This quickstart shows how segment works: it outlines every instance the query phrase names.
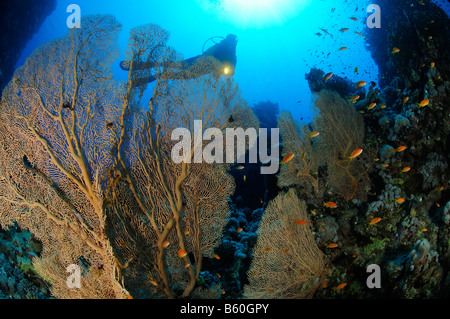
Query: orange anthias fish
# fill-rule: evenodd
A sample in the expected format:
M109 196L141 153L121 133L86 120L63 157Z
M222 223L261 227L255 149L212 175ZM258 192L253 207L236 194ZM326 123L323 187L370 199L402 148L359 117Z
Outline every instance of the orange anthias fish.
M328 245L327 244L326 248L334 248L338 247L338 244L336 243L332 243Z
M409 97L405 97L403 100L403 104L405 104L409 99Z
M216 254L213 254L212 256L217 259L220 260L220 256Z
M373 225L379 222L381 219L382 218L378 217L373 219L372 220L369 224L369 225Z
M425 99L423 100L419 103L420 108L421 107L424 107L428 105L429 104L429 100Z
M406 172L410 171L410 167L405 167L400 171L404 173L405 172Z
M166 248L170 245L169 241L165 241L162 246L165 248Z
M403 198L398 198L397 200L396 198L396 202L400 204L405 202L405 199Z
M363 150L362 148L357 148L359 149L355 149L350 156L349 159L351 159L355 158L361 154Z
M353 103L357 103L355 102L361 97L358 95L356 95L352 97L350 101Z
M400 49L396 47L394 47L391 53L394 54L401 52L400 51Z
M328 73L324 76L323 81L326 82L333 76L333 72L329 72L331 73Z
M148 281L155 286L158 286L157 282L153 280L150 280L152 281Z
M330 208L337 208L337 204L333 202L329 201L329 202L324 203L324 206Z
M376 105L378 103L371 103L368 107L367 109L369 110L373 109Z
M343 47L339 48L339 51L342 51L347 50L347 47Z
M320 28L318 29L322 30L325 34L330 35L328 31L324 29Z
M345 287L347 284L348 283L343 283L339 285L338 286L333 288L333 290L337 290L336 291L341 289Z
M305 225L308 223L304 220L302 220L298 219L300 220L295 220L294 223L300 225Z
M267 247L263 249L264 252L268 252L272 249L269 247Z
M356 84L356 88L362 87L366 85L368 83L364 81L358 81Z
M179 250L178 250L177 254L179 258L182 258L186 256L187 254L187 252L185 250L181 249Z
M386 105L381 105L380 108L382 109L386 108Z
M312 131L309 135L309 138L313 138L318 136L320 133L316 131L313 132Z
M295 153L291 153L287 155L286 155L281 162L282 165L287 163L293 159L295 155Z
M401 146L396 149L397 152L401 152L405 150L406 148L406 146Z
M238 234L239 233L244 229L240 227L239 227L237 230Z

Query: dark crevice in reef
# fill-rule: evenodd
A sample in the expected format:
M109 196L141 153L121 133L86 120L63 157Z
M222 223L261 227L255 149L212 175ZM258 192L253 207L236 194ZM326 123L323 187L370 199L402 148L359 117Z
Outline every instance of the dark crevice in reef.
M2 19L0 19L0 48L0 97L4 88L10 80L15 70L15 65L27 43L34 33L38 31L41 25L48 15L53 12L56 6L56 0L2 0L0 3L0 11L2 15Z

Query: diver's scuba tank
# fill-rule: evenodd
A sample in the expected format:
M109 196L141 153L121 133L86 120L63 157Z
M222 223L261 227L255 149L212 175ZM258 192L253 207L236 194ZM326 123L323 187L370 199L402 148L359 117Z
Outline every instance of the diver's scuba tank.
M204 50L206 44L210 41L214 43L215 44L208 49L208 50L211 49L214 45L218 44L221 42L217 42L213 39L221 39L221 40L225 39L224 37L220 36L214 36L210 38L205 41L202 47L202 55L203 53L204 55L207 50L205 52L205 48Z

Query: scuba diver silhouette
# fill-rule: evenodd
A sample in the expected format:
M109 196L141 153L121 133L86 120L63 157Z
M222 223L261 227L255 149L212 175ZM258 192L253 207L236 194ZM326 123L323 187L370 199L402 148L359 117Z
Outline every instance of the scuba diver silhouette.
M237 36L233 34L230 34L225 38L217 36L212 37L205 41L202 50L202 54L184 60L178 63L174 63L174 67L179 68L180 71L171 75L171 78L189 78L202 76L208 73L212 73L216 76L225 75L230 76L234 76L237 61L236 52L236 48L238 40ZM193 73L191 72L187 76L189 68L195 65L200 59L205 57L213 57L220 63L213 68L205 68L198 72ZM133 70L140 70L149 69L159 65L155 62L137 62L133 64ZM122 70L129 71L131 63L128 59L120 62L120 66ZM140 80L146 83L154 82L157 79L154 75ZM205 51L204 50L206 43L211 40L215 44ZM224 39L218 43L213 40L216 38Z

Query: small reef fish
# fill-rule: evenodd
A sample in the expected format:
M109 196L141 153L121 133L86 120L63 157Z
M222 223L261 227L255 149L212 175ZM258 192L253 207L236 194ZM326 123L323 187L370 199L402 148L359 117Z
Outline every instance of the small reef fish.
M435 66L435 62L431 62L431 68L434 68Z
M376 103L371 103L368 107L367 109L369 110L373 109L376 105Z
M329 72L331 73L328 73L324 76L323 81L326 82L333 76L333 72Z
M343 283L333 288L333 290L337 291L338 290L343 289L347 284L348 283Z
M158 286L157 282L153 280L150 280L152 281L148 281L155 286Z
M184 232L185 235L188 235L190 232L187 228Z
M329 202L324 203L324 206L330 208L337 208L337 204L333 202L329 201Z
M404 167L401 171L402 173L410 171L410 167Z
M399 198L395 200L396 202L400 204L405 202L405 199L403 198Z
M240 165L236 167L237 170L241 170L245 168L244 167L243 165Z
M281 162L282 166L284 164L286 164L294 158L295 154L296 153L289 153L291 154L287 154L283 159Z
M400 51L400 49L396 47L394 47L391 53L394 54L401 52Z
M302 220L298 219L300 220L295 220L294 223L300 225L305 225L308 223L304 220Z
M386 108L386 105L381 105L380 108L382 109Z
M355 158L361 154L363 150L362 148L357 148L359 149L355 149L350 156L349 159L351 159Z
M213 254L212 256L217 259L220 260L220 256L216 254Z
M355 66L354 73L358 73L359 70L357 66L356 68Z
M179 250L178 250L177 254L179 258L183 258L183 257L187 256L187 252L185 250L181 249Z
M309 138L313 138L318 136L320 133L316 131L313 132L312 131L309 135Z
M237 233L239 233L244 229L240 227L238 228L237 229Z
M352 97L350 101L353 103L357 103L355 102L361 97L358 95L356 95Z
M404 105L409 99L409 97L405 97L402 102L403 102Z
M349 31L349 28L343 28L338 31L343 32Z
M429 100L425 99L423 100L419 103L420 108L421 107L424 107L428 105L429 104Z
M267 247L263 249L264 252L268 252L272 249L269 247Z
M401 146L396 149L397 152L401 152L405 150L406 148L406 146Z
M165 241L162 246L164 247L162 248L166 248L170 245L169 241Z
M327 30L320 28L318 29L322 30L325 34L330 35L330 34Z
M389 166L389 164L385 163L380 165L384 168L385 168Z
M357 21L359 20L355 17L351 17L348 19L354 20L352 21Z
M356 88L362 87L366 85L368 83L364 81L358 81L356 84Z
M332 243L328 245L327 244L326 248L334 248L338 247L338 244L336 243Z
M382 218L378 217L373 219L372 220L369 224L369 225L373 225L379 222L381 219Z
M342 51L347 50L347 47L343 47L339 48L339 51Z

